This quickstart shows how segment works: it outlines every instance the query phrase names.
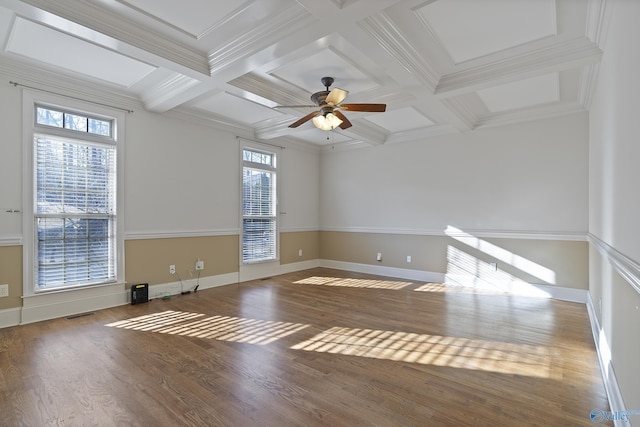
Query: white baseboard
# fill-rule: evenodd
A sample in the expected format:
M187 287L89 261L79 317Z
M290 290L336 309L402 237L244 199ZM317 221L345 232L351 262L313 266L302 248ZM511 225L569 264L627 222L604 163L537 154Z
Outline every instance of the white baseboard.
M329 260L320 260L320 267L331 268L356 272L413 280L436 283L443 283L446 276L442 273L424 271L382 266Z
M552 285L538 284L530 284L534 287L548 294L551 299L572 302L581 303L586 304L589 294L588 290L565 287Z
M588 294L586 304L594 340L602 375L606 393L608 398L611 412L621 412L626 410L620 389L611 362L611 350L609 346L604 332L601 328L599 321L596 314L590 294ZM613 425L620 426L628 426L631 424L619 420L615 420Z
M116 306L127 304L127 295L124 289L125 284L113 284L115 285L99 286L98 287L39 294L23 298L23 306L21 312L21 324L25 324L89 312Z
M19 325L20 324L22 307L16 307L12 308L0 310L0 329L3 328Z
M304 261L300 262L285 264L280 265L280 274L284 274L299 271L320 267L320 260L316 259L314 260Z

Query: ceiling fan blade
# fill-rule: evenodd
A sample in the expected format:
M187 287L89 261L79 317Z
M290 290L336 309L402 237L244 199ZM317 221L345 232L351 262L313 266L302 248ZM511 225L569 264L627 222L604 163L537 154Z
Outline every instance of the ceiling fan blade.
M339 105L339 108L349 111L370 112L382 112L386 111L386 104L373 104L362 103L358 104L345 104Z
M308 114L303 117L297 121L288 126L290 128L295 128L308 121L321 113L319 111L315 111L313 112Z
M352 126L352 124L339 110L335 110L334 109L333 114L339 118L343 122L338 126L342 129L346 129Z
M345 90L338 88L333 88L327 96L325 102L326 103L334 106L339 104L345 99L349 92Z

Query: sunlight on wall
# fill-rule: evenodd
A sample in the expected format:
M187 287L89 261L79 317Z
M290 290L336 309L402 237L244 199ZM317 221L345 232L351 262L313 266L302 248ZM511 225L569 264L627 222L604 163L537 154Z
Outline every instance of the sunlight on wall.
M491 243L473 236L459 229L449 225L445 231L445 233L454 239L467 245L483 252L522 271L538 278L550 284L556 284L556 275L554 271L534 262Z
M111 323L104 326L176 335L219 340L263 345L271 343L279 339L295 333L309 326L305 324L261 320L245 318L222 316L204 317L204 314L169 311L165 311Z
M306 284L330 286L344 287L365 288L390 289L396 290L404 288L413 284L414 283L408 282L383 280L348 278L324 277L314 276L294 282L296 284Z
M500 270L496 271L492 270L490 264L482 261L471 255L452 246L449 246L447 252L447 271L445 275L445 282L448 284L481 290L513 294L518 295L545 298L551 298L550 294L520 279Z
M463 338L392 331L365 329L334 327L291 347L291 349L345 355L447 367L460 368L534 377L551 378L552 374L550 352L547 347Z

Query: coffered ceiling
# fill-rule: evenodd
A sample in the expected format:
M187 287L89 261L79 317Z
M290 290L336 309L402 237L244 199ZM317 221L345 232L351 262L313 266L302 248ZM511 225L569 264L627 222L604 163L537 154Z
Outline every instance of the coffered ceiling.
M600 35L607 0L229 0L221 1L199 0L164 1L154 0L0 0L0 70L24 78L25 84L57 82L56 86L71 91L99 90L140 104L154 113L171 111L253 134L255 138L266 140L281 137L321 146L329 144L379 144L406 141L588 110L594 76L602 53ZM344 112L354 126L329 132L316 129L310 121L293 130L287 126L315 109L273 107L311 104L310 94L325 89L319 80L324 76L335 77L333 86L349 91L346 103L387 103L386 113Z

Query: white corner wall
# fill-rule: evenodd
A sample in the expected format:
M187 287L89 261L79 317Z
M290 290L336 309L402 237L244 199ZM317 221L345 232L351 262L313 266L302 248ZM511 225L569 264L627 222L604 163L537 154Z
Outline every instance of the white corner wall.
M629 0L614 0L609 2L611 13L597 85L590 113L589 236L592 245L590 267L590 293L600 329L599 334L605 344L605 370L615 375L621 398L617 410L640 410L640 377L638 363L640 359L640 266L640 199L638 195L640 147L639 129L640 101L640 57L638 53L640 2ZM640 425L640 415L631 419L633 425Z

